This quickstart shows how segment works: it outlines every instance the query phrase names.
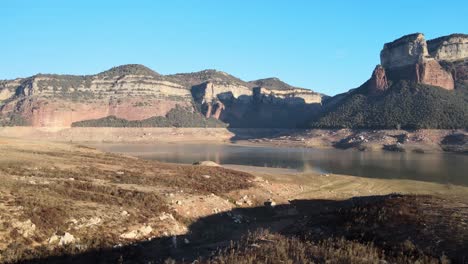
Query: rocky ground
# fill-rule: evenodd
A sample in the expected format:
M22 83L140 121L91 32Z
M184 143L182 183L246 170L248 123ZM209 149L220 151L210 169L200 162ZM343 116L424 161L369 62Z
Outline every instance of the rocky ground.
M195 166L168 164L101 152L94 149L78 145L0 138L0 262L74 263L113 262L125 263L144 262L191 262L196 259L209 263L277 263L281 261L292 263L320 262L371 263L382 260L392 263L411 263L418 259L422 263L435 263L448 260L462 264L467 258L465 250L468 243L468 187L408 181L369 179L340 175L299 174L286 171L260 171L256 168L247 167L225 168L203 164ZM396 192L414 195L397 195L377 196Z
M316 130L296 131L293 133L279 133L270 137L247 139L247 143L272 145L281 146L293 146L319 148L323 148L332 147L342 149L356 149L362 151L384 150L390 151L426 153L447 152L468 153L468 132L465 130L417 130L413 131L399 130L362 130L341 129L337 130Z
M348 149L355 149L363 151L393 151L427 153L447 152L468 153L468 132L464 130L417 130L413 131L399 130L368 130L334 129L323 130L319 129L300 130L296 129L243 129L215 128L95 128L88 127L64 128L4 127L0 127L0 137L6 137L63 142L95 142L117 143L127 142L131 143L158 142L196 142L227 143L289 147L331 148Z

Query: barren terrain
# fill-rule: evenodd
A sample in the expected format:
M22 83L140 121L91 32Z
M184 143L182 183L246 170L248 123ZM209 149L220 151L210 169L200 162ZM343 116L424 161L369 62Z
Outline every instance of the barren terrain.
M285 170L260 170L256 168L238 166L232 168L167 164L125 156L105 153L79 145L0 138L0 262L13 262L29 260L33 262L128 262L149 260L159 262L169 258L179 261L201 258L200 261L219 263L218 259L228 259L227 263L237 263L236 258L227 251L220 252L211 259L210 255L217 250L234 246L239 250L237 257L244 255L252 259L248 239L278 240L278 245L291 243L312 255L332 259L339 256L325 253L327 247L361 247L371 258L410 261L414 258L431 261L444 257L459 263L466 257L461 249L468 243L467 230L468 187L409 181L369 179L342 175L301 174ZM400 230L397 224L398 214L407 217L408 224L418 225L408 230ZM412 242L415 251L404 251L401 256L395 255L403 244ZM430 196L375 196L395 193ZM390 241L391 232L407 233ZM420 240L421 233L435 240ZM273 246L262 240L260 248ZM316 243L321 246L312 250L309 243ZM379 207L388 207L390 211L381 213ZM372 215L367 218L360 214L362 210ZM361 196L359 204L352 202L356 196ZM341 219L345 207L347 216ZM361 230L365 226L373 227L369 230ZM371 224L363 221L375 221L379 223ZM335 219L333 224L326 223L331 219ZM344 240L327 240L336 237ZM365 232L366 236L359 236L360 232ZM349 260L357 256L345 256ZM351 227L353 232L345 232Z

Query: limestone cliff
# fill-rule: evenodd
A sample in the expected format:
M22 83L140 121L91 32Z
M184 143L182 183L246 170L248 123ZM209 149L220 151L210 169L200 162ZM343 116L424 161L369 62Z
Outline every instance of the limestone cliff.
M295 103L302 104L320 103L321 95L305 89L275 90L260 88L260 94L254 95L255 91L252 84L241 80L224 72L209 70L199 72L168 75L161 75L142 65L123 65L95 75L84 76L40 74L31 77L7 81L0 81L0 125L5 118L19 118L27 124L39 127L69 127L76 122L99 119L111 116L128 120L141 120L159 116L164 116L177 106L181 106L192 111L200 111L207 118L220 119L225 122L238 123L247 116L252 116L251 111L260 104L292 103L294 98L301 98ZM291 113L296 110L292 108L284 108L284 112Z
M386 69L397 68L417 64L420 60L421 57L426 57L429 55L426 42L423 34L419 33L414 33L416 34L407 35L400 38L392 42L386 43L380 55L381 61L381 65Z
M431 56L440 61L455 61L463 59L468 57L468 35L464 34L454 34L445 36L434 39L427 42L429 52Z
M402 37L392 42L385 44L380 56L381 58L381 64L387 77L392 80L398 80L403 79L413 81L419 83L436 86L452 91L455 87L456 71L448 70L443 67L442 63L447 62L462 61L468 57L468 39L467 35L459 34L455 34L438 38L433 40L426 41L424 35L420 33L416 33Z

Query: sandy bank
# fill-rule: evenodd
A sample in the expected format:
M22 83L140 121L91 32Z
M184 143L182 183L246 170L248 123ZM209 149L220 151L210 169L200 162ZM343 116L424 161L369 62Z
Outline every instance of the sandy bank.
M353 149L364 151L379 151L383 150L425 153L449 152L468 153L468 132L464 130L418 130L414 131L394 130L363 130L333 129L329 130L315 129L304 130L296 129L256 129L240 128L236 129L218 128L92 128L88 127L66 128L4 127L0 127L0 136L5 137L62 142L97 142L122 143L195 142L225 143L229 142L242 145L259 146L327 148Z

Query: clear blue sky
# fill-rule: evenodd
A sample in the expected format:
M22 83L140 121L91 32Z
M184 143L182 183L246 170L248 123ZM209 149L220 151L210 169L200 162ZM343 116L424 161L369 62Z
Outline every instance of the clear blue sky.
M246 80L275 76L293 85L308 88L331 95L356 87L368 79L375 65L379 63L379 53L384 43L409 33L422 32L429 38L454 33L468 33L468 1L413 1L370 1L330 0L326 1L298 0L178 0L154 1L42 0L0 0L0 80L29 76L38 73L94 74L117 65L132 63L143 64L162 74L198 71L204 69L216 69L224 71Z

